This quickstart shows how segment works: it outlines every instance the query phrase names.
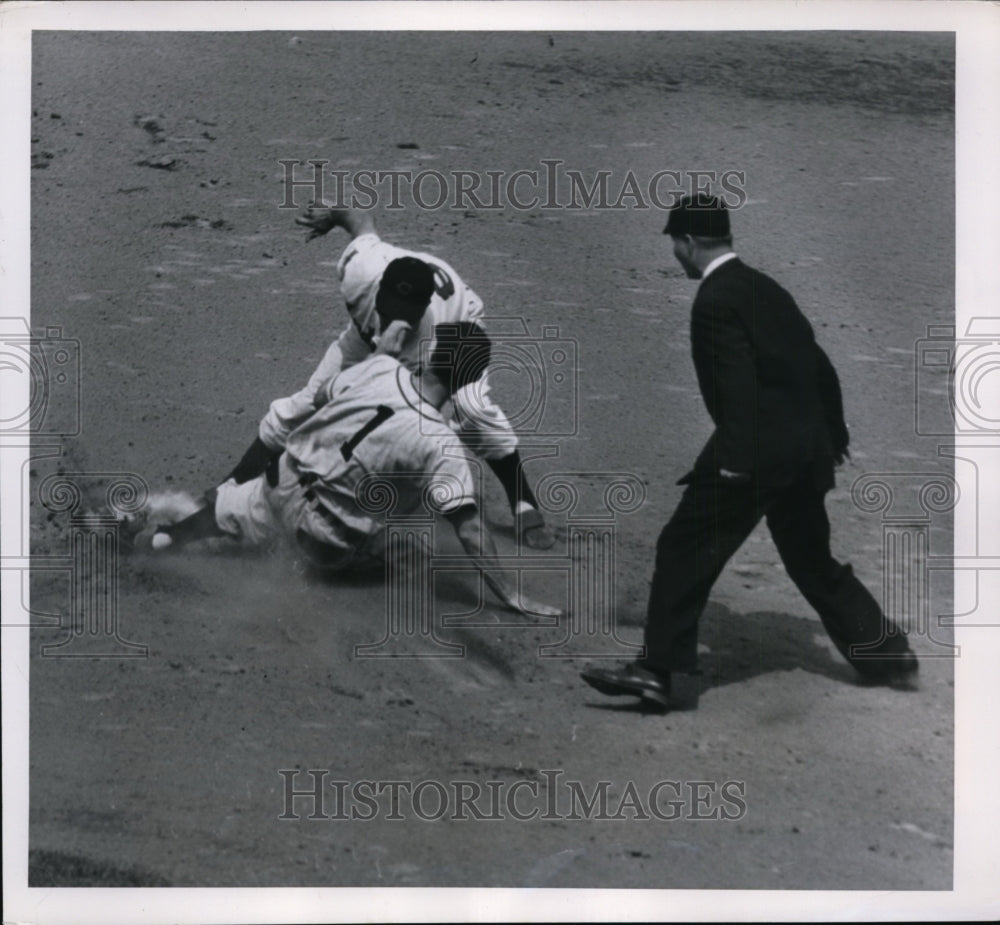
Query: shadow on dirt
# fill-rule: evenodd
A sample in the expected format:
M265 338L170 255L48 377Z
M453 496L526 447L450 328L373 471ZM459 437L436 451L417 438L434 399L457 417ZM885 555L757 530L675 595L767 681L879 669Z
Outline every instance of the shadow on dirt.
M787 614L765 611L740 614L718 604L709 604L700 624L701 655L700 664L702 674L697 680L698 693L703 694L712 689L742 682L771 673L801 670L844 684L864 687L864 682L853 668L837 655L819 622ZM643 714L663 712L655 705L631 700L627 702L597 702L588 705L596 708ZM690 705L680 705L677 710L692 709Z

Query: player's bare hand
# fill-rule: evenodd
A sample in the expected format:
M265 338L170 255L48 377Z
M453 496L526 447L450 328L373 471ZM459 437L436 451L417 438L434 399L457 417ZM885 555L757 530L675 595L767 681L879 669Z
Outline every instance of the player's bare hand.
M377 344L374 353L398 357L402 350L406 339L412 333L412 326L403 320L395 319L381 333L377 338Z
M310 229L310 234L306 237L307 242L317 237L325 235L335 227L344 226L347 210L343 208L330 207L320 204L312 203L295 219L295 223Z

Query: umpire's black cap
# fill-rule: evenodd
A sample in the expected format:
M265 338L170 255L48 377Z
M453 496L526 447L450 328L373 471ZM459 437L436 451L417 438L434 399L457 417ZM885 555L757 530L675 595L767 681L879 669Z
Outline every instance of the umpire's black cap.
M429 303L435 288L434 272L428 264L414 257L401 257L390 262L383 273L376 296L375 308L378 313L389 321L400 320L415 324L420 321Z
M674 236L690 235L708 238L726 238L730 236L730 225L729 212L724 203L717 197L702 192L693 196L686 195L671 209L664 233Z

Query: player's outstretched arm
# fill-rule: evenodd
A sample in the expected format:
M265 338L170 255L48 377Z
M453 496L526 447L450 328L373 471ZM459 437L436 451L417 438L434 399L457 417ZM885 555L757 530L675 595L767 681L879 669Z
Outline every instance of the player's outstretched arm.
M259 438L265 445L279 451L285 447L289 434L315 412L317 396L322 386L338 375L345 366L345 353L354 348L349 343L345 351L345 341L350 341L352 336L360 340L352 326L348 326L338 339L332 343L305 386L292 395L274 400L259 427ZM362 345L366 356L368 350Z
M308 207L294 220L298 224L311 230L306 239L307 242L325 234L337 227L344 228L350 235L352 239L361 235L375 232L374 220L369 212L338 207L332 207L319 203L313 203Z
M522 614L540 616L559 616L562 612L557 608L531 600L520 593L515 579L498 562L496 548L492 538L482 521L478 508L473 505L465 505L447 516L467 554L473 558L490 588L505 605Z

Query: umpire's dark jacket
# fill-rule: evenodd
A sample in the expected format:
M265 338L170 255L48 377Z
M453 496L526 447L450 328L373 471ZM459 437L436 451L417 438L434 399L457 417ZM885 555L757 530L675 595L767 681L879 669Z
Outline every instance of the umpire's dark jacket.
M769 277L734 258L717 267L700 286L692 307L691 334L693 357L701 392L716 429L682 484L703 477L716 477L720 469L751 475L759 486L780 486L791 482L807 468L814 470L824 490L832 485L833 462L843 456L848 444L839 380L830 360L816 342L811 326L788 293Z

